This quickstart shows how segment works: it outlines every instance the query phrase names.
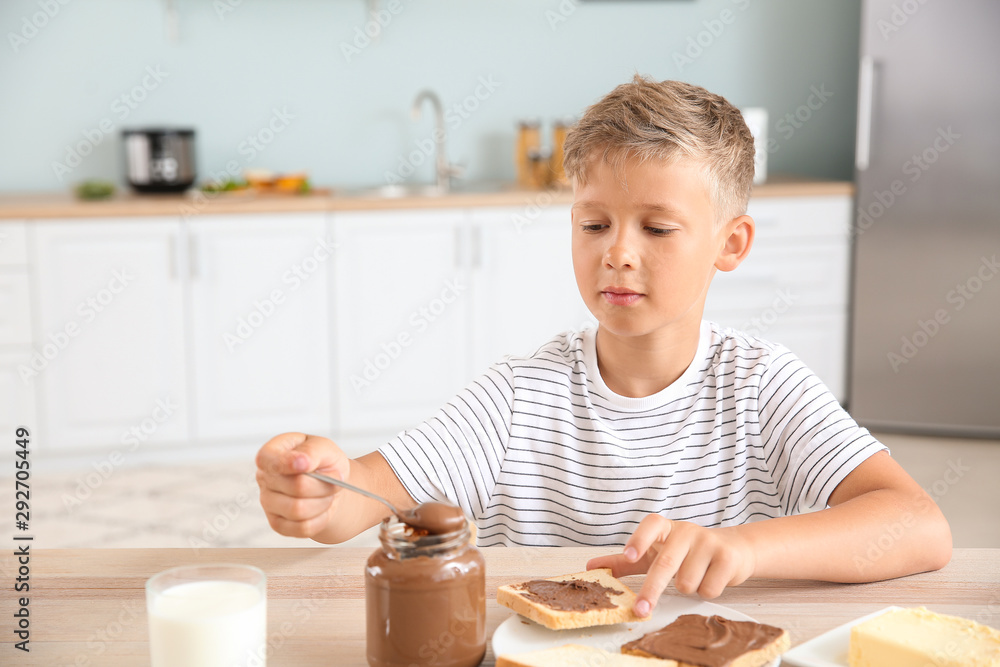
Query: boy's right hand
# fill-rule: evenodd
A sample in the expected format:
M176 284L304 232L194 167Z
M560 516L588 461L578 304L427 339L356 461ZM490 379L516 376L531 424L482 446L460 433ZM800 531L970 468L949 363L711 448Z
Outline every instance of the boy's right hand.
M314 471L348 482L352 462L334 442L326 438L298 433L286 433L270 439L259 451L256 458L256 479L260 489L260 501L271 527L280 534L295 537L314 537L329 525L344 490L302 474Z

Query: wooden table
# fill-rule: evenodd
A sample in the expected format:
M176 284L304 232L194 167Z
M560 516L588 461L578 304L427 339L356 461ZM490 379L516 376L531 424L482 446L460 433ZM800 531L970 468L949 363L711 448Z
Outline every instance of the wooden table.
M363 572L369 549L332 547L328 548L222 549L83 549L32 551L30 563L30 654L14 649L13 616L18 604L11 589L19 566L9 552L0 560L3 589L0 629L0 665L60 667L132 667L149 664L144 589L147 577L176 565L209 562L253 563L268 575L269 667L308 667L326 665L365 665L364 585ZM714 602L742 611L760 621L789 629L794 646L842 623L892 604L907 606L925 605L941 613L959 615L1000 628L1000 549L956 549L951 563L943 570L885 582L848 585L806 581L752 580L728 590ZM494 548L482 549L487 563L487 622L489 634L512 613L495 603L496 588L503 583L580 571L590 557L614 550L586 548ZM636 591L640 586L641 576L624 579ZM492 651L488 651L484 665L493 665Z

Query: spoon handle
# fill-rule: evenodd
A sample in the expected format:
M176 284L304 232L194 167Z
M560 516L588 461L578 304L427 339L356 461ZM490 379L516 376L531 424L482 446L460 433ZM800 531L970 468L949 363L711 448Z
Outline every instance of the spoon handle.
M340 480L315 472L307 472L306 475L329 484L342 487L368 497L384 504L390 508L394 514L399 515L399 511L386 499L374 493Z

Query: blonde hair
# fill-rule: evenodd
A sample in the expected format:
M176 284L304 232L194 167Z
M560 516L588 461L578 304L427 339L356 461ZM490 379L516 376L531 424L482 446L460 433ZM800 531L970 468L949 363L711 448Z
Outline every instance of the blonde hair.
M632 81L618 86L601 100L587 109L579 122L567 135L564 151L564 166L567 176L578 184L586 184L588 168L598 158L610 165L625 187L624 166L629 159L671 161L683 156L701 164L709 183L710 195L716 207L716 226L745 213L754 175L754 145L753 138L739 110L722 97L696 85L670 80L658 82L636 74Z

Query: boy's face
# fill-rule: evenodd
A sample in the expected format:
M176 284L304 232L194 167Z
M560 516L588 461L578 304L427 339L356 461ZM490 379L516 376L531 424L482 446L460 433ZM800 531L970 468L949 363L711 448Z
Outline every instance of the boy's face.
M705 177L691 161L628 163L625 169L627 192L611 168L600 159L591 164L587 184L574 187L572 250L577 285L586 305L604 329L617 336L636 337L689 334L699 328L707 292L731 225L723 225L717 232L714 223L716 212Z

